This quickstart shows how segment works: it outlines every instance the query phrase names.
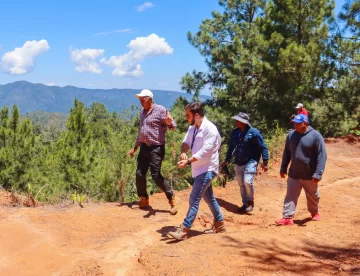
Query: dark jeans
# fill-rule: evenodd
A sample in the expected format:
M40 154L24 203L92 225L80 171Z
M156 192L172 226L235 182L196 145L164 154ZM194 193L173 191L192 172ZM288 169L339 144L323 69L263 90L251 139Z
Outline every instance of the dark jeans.
M161 168L163 157L164 159L165 151L164 145L154 146L148 146L143 143L140 147L140 151L137 160L138 163L136 173L136 182L137 192L139 197L144 196L148 198L146 187L146 175L150 167L152 178L156 184L161 190L165 192L166 196L170 201L174 194L169 183L165 180L161 174Z

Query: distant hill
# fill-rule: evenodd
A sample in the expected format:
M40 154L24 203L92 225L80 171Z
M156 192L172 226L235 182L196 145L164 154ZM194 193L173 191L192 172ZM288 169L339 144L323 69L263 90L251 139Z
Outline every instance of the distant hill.
M18 106L22 114L39 110L49 112L54 112L69 113L71 106L72 108L75 97L89 107L93 102L100 102L104 104L109 111L118 111L129 108L133 105L140 105L138 99L133 96L141 90L135 89L88 89L71 86L60 87L56 86L48 86L41 84L36 84L24 81L19 81L0 86L0 108L4 106L11 106L15 104ZM185 93L172 91L152 90L155 102L164 106L169 109L178 97L182 96L190 100L192 96ZM210 99L212 97L202 96L202 100Z

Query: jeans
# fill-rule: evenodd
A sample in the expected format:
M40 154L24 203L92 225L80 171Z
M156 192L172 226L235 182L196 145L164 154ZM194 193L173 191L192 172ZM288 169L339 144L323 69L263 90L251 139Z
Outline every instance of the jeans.
M211 182L216 175L216 173L212 171L207 172L199 175L195 177L193 187L190 195L189 202L189 209L185 219L184 220L183 225L187 228L191 227L197 215L201 198L207 203L213 215L216 222L223 221L223 217L220 208L217 201L214 196Z
M240 191L243 205L248 206L248 201L254 201L254 180L257 169L257 164L259 164L255 161L250 161L246 164L241 166L237 165L235 165L235 171L237 180L240 187Z
M292 218L295 213L297 204L302 188L304 188L307 202L307 207L309 212L313 215L319 212L319 207L320 195L318 189L318 185L313 180L309 180L295 179L288 177L287 182L287 191L286 196L284 200L284 204L283 217L286 218Z
M163 191L164 191L168 200L172 199L174 194L169 183L165 180L161 174L161 168L163 157L164 159L165 151L164 145L154 146L148 146L142 143L140 150L137 160L138 163L136 173L136 181L137 193L139 197L143 196L148 198L148 194L146 188L146 175L150 167L152 177L157 186Z

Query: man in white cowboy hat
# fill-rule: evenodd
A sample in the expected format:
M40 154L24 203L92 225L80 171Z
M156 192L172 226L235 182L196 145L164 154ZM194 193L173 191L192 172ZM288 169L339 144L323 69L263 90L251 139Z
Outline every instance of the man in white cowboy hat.
M297 114L302 114L308 117L308 112L304 107L302 103L298 103L296 107L297 111Z
M250 125L249 121L249 117L246 113L240 112L237 116L231 117L234 119L237 128L232 131L229 142L225 162L222 163L222 166L227 165L231 160L233 155L234 157L235 169L236 177L239 183L243 206L237 210L241 213L247 213L253 211L254 205L254 178L257 170L257 166L262 155L263 162L261 167L265 173L268 169L268 161L269 157L268 153L268 149L263 137L260 132L260 131Z
M161 174L161 167L163 159L165 155L165 136L167 129L175 129L176 124L172 117L166 108L153 102L153 93L147 89L143 89L141 93L134 95L139 99L142 106L142 109L140 113L140 125L137 139L134 148L127 153L132 158L139 147L141 148L137 159L138 163L136 173L136 186L138 195L141 199L138 203L139 207L143 209L149 208L149 198L146 187L146 175L150 167L151 174L154 181L159 188L164 191L171 207L170 214L173 215L177 214L179 200L175 195L169 183L165 180Z

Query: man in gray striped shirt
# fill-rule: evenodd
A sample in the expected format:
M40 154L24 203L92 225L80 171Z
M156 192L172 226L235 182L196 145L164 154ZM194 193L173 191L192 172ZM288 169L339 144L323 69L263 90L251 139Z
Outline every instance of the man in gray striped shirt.
M140 146L140 151L137 160L136 181L137 193L140 198L138 203L139 207L145 209L149 207L149 197L146 188L146 175L149 168L153 179L157 186L163 191L164 191L171 207L170 214L175 215L177 212L178 199L175 195L169 183L165 180L161 174L161 167L165 152L165 137L167 129L175 129L176 124L172 117L166 109L166 108L153 102L153 93L147 89L143 89L140 94L136 94L136 97L139 98L142 108L140 115L140 126L137 139L134 148L129 151L128 154L131 158Z

